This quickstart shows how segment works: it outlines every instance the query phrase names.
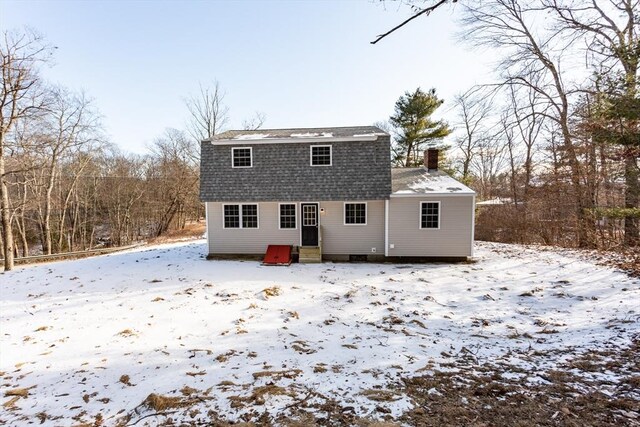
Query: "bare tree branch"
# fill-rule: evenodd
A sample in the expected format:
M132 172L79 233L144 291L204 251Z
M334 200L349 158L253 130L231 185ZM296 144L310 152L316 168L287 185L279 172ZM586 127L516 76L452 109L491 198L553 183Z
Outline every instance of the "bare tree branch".
M401 23L395 27L383 34L378 35L376 39L369 43L375 44L395 31L399 29L418 17L423 15L427 16L439 7L451 1L453 3L457 2L457 0L440 0L435 4L420 10L412 16Z

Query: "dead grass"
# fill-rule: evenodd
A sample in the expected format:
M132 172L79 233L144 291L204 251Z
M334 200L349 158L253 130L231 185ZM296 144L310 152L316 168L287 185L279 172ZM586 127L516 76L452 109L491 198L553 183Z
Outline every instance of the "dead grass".
M10 399L2 404L3 407L7 410L11 410L16 408L16 403L20 398L20 396L15 396Z
M119 335L125 337L130 337L137 336L137 332L136 334L133 330L127 328L117 333L117 335Z
M157 244L190 239L199 239L204 235L206 227L204 220L197 222L193 222L187 223L183 229L171 230L161 236L152 238L147 240L147 244Z
M32 387L22 388L16 388L9 390L6 391L4 395L6 397L13 397L13 396L21 398L25 398L29 396L29 390L35 387L36 386L30 386Z
M272 371L267 370L263 371L259 371L252 374L253 378L257 380L258 379L266 377L270 377L272 381L277 381L283 378L289 379L293 379L302 373L302 369L290 369L292 370Z
M129 375L125 375L127 374L120 376L119 382L125 385L129 386L133 386L133 384L131 384Z
M282 294L282 292L281 288L277 286L267 288L263 289L262 293L264 294L265 299L269 299L267 298L272 297L278 296Z
M360 394L366 397L371 400L378 402L392 402L397 400L401 398L401 397L397 392L388 390L376 389L369 389L361 392Z
M197 394L199 391L196 389L188 386L184 386L180 391L181 392L183 396L189 396L195 394Z
M184 399L180 397L174 397L164 396L154 393L150 393L147 397L142 403L142 405L157 412L162 412L168 409L172 409L184 407L186 403Z

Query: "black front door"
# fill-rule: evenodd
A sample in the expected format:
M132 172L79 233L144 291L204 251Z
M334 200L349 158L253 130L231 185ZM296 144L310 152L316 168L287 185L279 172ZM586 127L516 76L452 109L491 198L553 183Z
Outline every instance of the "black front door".
M302 219L302 246L318 246L318 203L301 203Z

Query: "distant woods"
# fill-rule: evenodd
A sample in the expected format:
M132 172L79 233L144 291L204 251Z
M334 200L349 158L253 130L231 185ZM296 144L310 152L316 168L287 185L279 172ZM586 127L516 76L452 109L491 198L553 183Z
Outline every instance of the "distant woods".
M462 1L407 1L415 15L434 6L440 9L449 4L460 19L461 42L490 53L498 59L494 81L472 88L451 100L458 119L450 121L455 131L447 140L451 147L448 159L457 177L476 190L480 203L477 213L476 237L480 239L589 248L623 249L640 246L640 168L640 95L638 78L640 59L640 2L636 0L593 0L577 2L569 0L502 0ZM421 21L413 21L410 25L425 25L439 17L434 14ZM395 139L402 145L406 138L401 135Z
M54 50L42 37L33 31L5 31L0 42L2 69L0 132L0 240L5 269L12 269L14 257L83 250L103 246L120 246L157 236L203 218L204 212L198 196L200 140L210 137L219 132L228 122L228 110L224 103L224 91L216 81L210 86L200 86L199 92L184 101L190 119L183 130L167 129L152 142L146 155L123 152L106 137L96 103L85 93L50 84L41 78L40 70L50 59ZM261 126L265 118L258 114L247 123L253 128Z

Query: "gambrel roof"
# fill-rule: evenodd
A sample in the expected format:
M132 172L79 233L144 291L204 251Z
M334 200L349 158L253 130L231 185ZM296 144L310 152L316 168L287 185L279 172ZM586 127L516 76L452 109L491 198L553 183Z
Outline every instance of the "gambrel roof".
M201 201L235 202L288 201L369 200L388 199L391 193L390 135L375 126L351 127L286 129L264 129L253 131L235 130L222 133L207 141L202 141L200 195ZM311 147L315 145L331 145L332 166L310 166ZM232 149L241 147L250 147L252 156L252 168L232 168Z

